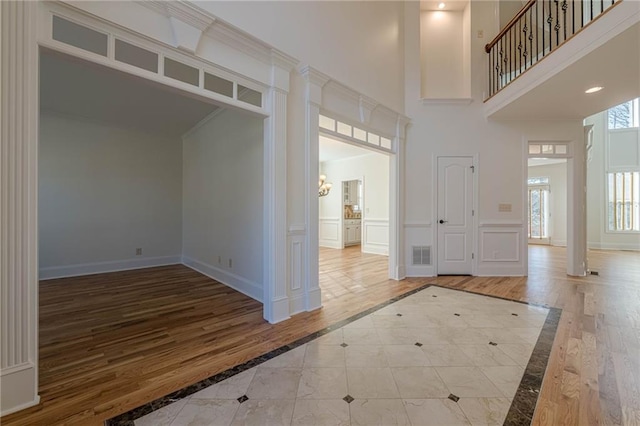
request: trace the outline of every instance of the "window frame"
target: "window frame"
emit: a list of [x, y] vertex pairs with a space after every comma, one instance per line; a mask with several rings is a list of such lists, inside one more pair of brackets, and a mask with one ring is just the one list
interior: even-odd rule
[[[610, 175], [615, 175], [621, 173], [635, 173], [639, 175], [638, 178], [639, 184], [636, 190], [639, 196], [638, 199], [634, 199], [633, 194], [631, 199], [632, 203], [632, 214], [633, 212], [633, 204], [634, 200], [638, 204], [639, 216], [640, 216], [640, 170], [630, 169], [606, 171], [604, 174], [605, 200], [604, 207], [605, 211], [604, 220], [604, 227], [605, 233], [618, 235], [623, 234], [640, 234], [640, 217], [637, 223], [634, 224], [639, 228], [637, 229], [610, 229], [610, 211], [609, 207], [610, 191], [610, 187], [609, 183]], [[615, 225], [615, 216], [613, 219]], [[633, 180], [633, 175], [631, 179]]]
[[[619, 130], [632, 129], [640, 127], [640, 98], [636, 98], [617, 105], [607, 109], [606, 120], [606, 127], [608, 131], [614, 131]], [[611, 111], [625, 104], [631, 104], [631, 109], [630, 113], [631, 117], [631, 125], [627, 127], [610, 127], [610, 117]]]

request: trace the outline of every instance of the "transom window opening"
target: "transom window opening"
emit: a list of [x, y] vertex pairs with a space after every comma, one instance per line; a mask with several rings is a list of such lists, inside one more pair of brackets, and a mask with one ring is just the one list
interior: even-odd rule
[[392, 140], [379, 134], [365, 130], [361, 128], [349, 124], [323, 115], [319, 115], [319, 127], [326, 130], [348, 137], [362, 143], [390, 150], [392, 149]]

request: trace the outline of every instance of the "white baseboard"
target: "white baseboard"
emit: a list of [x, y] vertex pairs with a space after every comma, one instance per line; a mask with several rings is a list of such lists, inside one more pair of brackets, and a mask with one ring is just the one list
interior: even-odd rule
[[319, 246], [321, 247], [337, 249], [342, 249], [342, 248], [338, 240], [319, 240]]
[[435, 276], [435, 271], [433, 266], [421, 266], [411, 265], [405, 267], [406, 277], [431, 277]]
[[556, 240], [552, 239], [551, 241], [551, 245], [553, 246], [566, 247], [567, 245], [567, 241], [565, 240]]
[[12, 391], [3, 391], [0, 397], [0, 416], [7, 415], [39, 404], [40, 398], [38, 394], [37, 381], [37, 373], [35, 365], [30, 362], [21, 365], [3, 368], [0, 374], [0, 388]]
[[261, 285], [254, 283], [240, 276], [230, 272], [185, 256], [182, 256], [182, 263], [186, 266], [236, 290], [262, 303], [263, 297], [263, 290]]
[[311, 311], [322, 307], [321, 296], [321, 292], [320, 288], [316, 288], [308, 290], [308, 296], [305, 307], [307, 311]]
[[180, 264], [182, 259], [180, 255], [168, 256], [130, 259], [115, 261], [100, 262], [72, 265], [40, 268], [39, 273], [39, 280], [45, 280], [59, 278], [79, 276], [101, 273], [113, 272], [138, 269], [176, 264]]
[[[262, 316], [271, 324], [275, 324], [286, 320], [290, 318], [290, 309], [289, 298], [285, 296], [275, 300], [271, 304], [271, 316], [269, 319], [266, 315]], [[266, 314], [266, 310], [263, 312]]]
[[623, 250], [640, 251], [640, 244], [620, 243], [611, 243], [591, 242], [587, 243], [589, 249], [613, 250]]
[[519, 265], [507, 266], [509, 265], [493, 265], [489, 266], [485, 265], [478, 265], [477, 273], [476, 276], [484, 277], [489, 276], [505, 276], [509, 277], [514, 276], [525, 276], [523, 266]]
[[305, 295], [301, 294], [294, 297], [290, 297], [289, 300], [290, 308], [290, 315], [293, 315], [304, 311], [304, 296]]
[[362, 244], [362, 252], [364, 253], [380, 255], [388, 256], [388, 245]]

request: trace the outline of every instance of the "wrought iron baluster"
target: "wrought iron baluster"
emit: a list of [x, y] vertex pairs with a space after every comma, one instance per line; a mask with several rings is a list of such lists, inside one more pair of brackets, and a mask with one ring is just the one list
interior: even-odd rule
[[593, 0], [589, 0], [590, 6], [590, 20], [593, 20], [594, 16], [593, 4]]
[[535, 14], [535, 23], [536, 35], [535, 39], [536, 47], [536, 63], [539, 59], [539, 46], [538, 42], [539, 38], [539, 29], [538, 25], [539, 19], [539, 13], [537, 4], [536, 3]]
[[522, 37], [521, 30], [522, 26], [522, 22], [519, 18], [518, 23], [518, 27], [517, 31], [518, 39], [518, 43], [517, 47], [518, 55], [517, 61], [516, 76], [520, 73], [521, 73], [522, 63]]
[[572, 0], [571, 5], [571, 10], [572, 28], [572, 35], [575, 34], [575, 7], [576, 1], [574, 0]]
[[584, 0], [580, 0], [581, 9], [580, 20], [580, 24], [581, 22], [580, 28], [583, 28], [584, 26]]
[[558, 0], [552, 0], [555, 2], [556, 6], [556, 23], [553, 27], [556, 33], [556, 46], [557, 48], [560, 44], [560, 1]]
[[562, 4], [563, 20], [563, 41], [566, 41], [567, 37], [567, 6], [568, 8], [567, 0], [563, 0]]

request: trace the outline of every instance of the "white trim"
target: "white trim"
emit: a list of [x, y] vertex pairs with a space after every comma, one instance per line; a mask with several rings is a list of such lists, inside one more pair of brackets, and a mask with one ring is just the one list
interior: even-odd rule
[[[330, 217], [326, 218], [320, 218], [318, 221], [318, 246], [323, 247], [337, 249], [343, 249], [343, 239], [342, 235], [343, 231], [343, 226], [342, 221], [340, 217]], [[323, 225], [335, 226], [336, 238], [328, 238], [323, 232]]]
[[626, 243], [618, 243], [596, 242], [588, 242], [588, 249], [610, 250], [631, 251], [640, 251], [640, 244]]
[[302, 224], [294, 224], [289, 226], [288, 231], [288, 235], [291, 236], [305, 236], [306, 234], [306, 225]]
[[523, 270], [522, 266], [515, 266], [493, 265], [484, 265], [480, 264], [476, 275], [480, 277], [519, 277], [523, 276]]
[[[37, 369], [33, 361], [1, 369], [0, 374], [0, 389], [3, 389], [0, 406], [1, 406], [0, 416], [8, 415], [39, 404], [40, 398], [38, 394], [33, 395], [28, 388], [23, 385], [26, 383], [32, 383], [36, 381]], [[10, 388], [11, 392], [7, 392]]]
[[37, 3], [28, 1], [18, 2], [0, 2], [0, 27], [2, 31], [2, 45], [0, 49], [0, 135], [1, 152], [0, 159], [0, 284], [0, 310], [2, 317], [0, 324], [0, 357], [3, 367], [0, 371], [0, 414], [4, 415], [39, 403], [38, 389], [38, 328], [39, 318], [38, 299], [38, 158], [39, 62], [37, 40]]
[[129, 270], [139, 269], [160, 266], [179, 264], [182, 262], [181, 255], [174, 255], [172, 256], [167, 256], [144, 258], [117, 260], [119, 261], [94, 262], [90, 263], [51, 267], [40, 268], [39, 273], [40, 275], [39, 280], [46, 280], [66, 277], [70, 277]]
[[467, 105], [473, 103], [473, 98], [422, 98], [421, 100], [423, 105]]
[[246, 295], [257, 301], [262, 302], [262, 298], [263, 288], [257, 283], [253, 282], [233, 273], [191, 258], [187, 256], [182, 256], [182, 264], [233, 289]]
[[405, 227], [403, 228], [428, 228], [432, 226], [432, 223], [429, 221], [425, 222], [405, 222], [403, 226]]
[[406, 265], [406, 270], [405, 277], [431, 277], [435, 276], [435, 269], [434, 265]]
[[294, 315], [305, 311], [304, 294], [299, 294], [299, 295], [292, 297], [289, 298], [289, 309], [290, 315]]
[[[519, 253], [521, 245], [520, 242], [521, 229], [511, 230], [502, 229], [490, 230], [484, 229], [480, 231], [481, 238], [480, 239], [480, 263], [489, 262], [509, 262], [511, 263], [516, 262], [520, 262], [520, 253]], [[502, 257], [498, 258], [488, 257], [484, 246], [485, 238], [486, 234], [510, 234], [515, 236], [515, 241], [516, 249], [515, 253], [511, 253], [512, 257]]]
[[389, 243], [373, 242], [369, 240], [369, 229], [373, 227], [382, 228], [386, 230], [386, 235], [389, 235], [389, 219], [371, 219], [364, 217], [361, 222], [361, 230], [362, 234], [361, 239], [361, 251], [365, 253], [389, 256]]
[[490, 221], [481, 221], [479, 224], [479, 228], [496, 227], [524, 227], [523, 222], [518, 220], [494, 220]]

